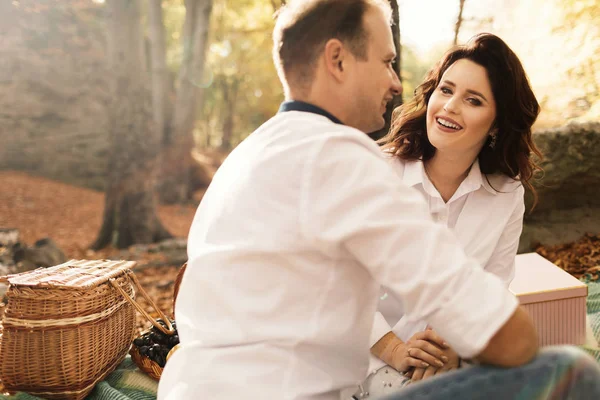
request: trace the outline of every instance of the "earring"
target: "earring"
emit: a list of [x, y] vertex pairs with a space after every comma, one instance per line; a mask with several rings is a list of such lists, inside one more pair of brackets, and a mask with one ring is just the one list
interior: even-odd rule
[[492, 150], [496, 146], [497, 136], [497, 134], [495, 133], [491, 134], [490, 135], [490, 139], [489, 146]]

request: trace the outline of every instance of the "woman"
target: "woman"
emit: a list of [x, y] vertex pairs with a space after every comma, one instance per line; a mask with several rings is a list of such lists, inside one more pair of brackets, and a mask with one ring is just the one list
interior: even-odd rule
[[[486, 270], [498, 276], [508, 287], [514, 275], [514, 261], [522, 228], [524, 209], [524, 186], [535, 194], [530, 181], [538, 168], [531, 155], [542, 156], [533, 143], [531, 128], [539, 113], [539, 106], [519, 59], [501, 39], [491, 34], [478, 34], [464, 46], [454, 48], [429, 72], [424, 81], [416, 90], [414, 99], [396, 110], [389, 134], [380, 141], [400, 179], [424, 195], [434, 219], [454, 230], [466, 253], [477, 259]], [[401, 303], [387, 295], [382, 287], [382, 295], [373, 330], [371, 353], [381, 361], [371, 363], [371, 374], [366, 383], [385, 382], [386, 389], [371, 387], [371, 394], [388, 392], [405, 384], [409, 378], [401, 377], [396, 372], [406, 373], [415, 381], [458, 367], [460, 362], [457, 355], [432, 331], [427, 329], [427, 321], [415, 321], [403, 315]], [[433, 250], [423, 257], [435, 257]], [[452, 293], [439, 293], [451, 299]]]

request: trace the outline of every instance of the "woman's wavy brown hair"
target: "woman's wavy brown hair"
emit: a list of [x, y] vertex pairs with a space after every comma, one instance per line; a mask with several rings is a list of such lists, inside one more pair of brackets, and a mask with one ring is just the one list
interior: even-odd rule
[[426, 115], [427, 105], [432, 94], [439, 84], [444, 73], [452, 64], [461, 59], [467, 59], [485, 68], [489, 79], [496, 104], [496, 118], [494, 125], [498, 130], [495, 147], [491, 148], [488, 141], [483, 147], [478, 156], [481, 171], [486, 175], [499, 173], [519, 181], [532, 192], [534, 199], [534, 207], [537, 202], [537, 194], [531, 183], [535, 173], [542, 170], [535, 162], [532, 155], [537, 156], [541, 161], [542, 155], [533, 142], [531, 129], [540, 111], [539, 105], [529, 83], [527, 76], [519, 59], [503, 40], [493, 34], [484, 33], [473, 36], [465, 46], [457, 46], [445, 54], [438, 64], [430, 70], [422, 83], [416, 88], [414, 99], [394, 110], [390, 132], [379, 141], [383, 148], [403, 160], [421, 160], [426, 161], [432, 158], [436, 150], [428, 139], [426, 132]]

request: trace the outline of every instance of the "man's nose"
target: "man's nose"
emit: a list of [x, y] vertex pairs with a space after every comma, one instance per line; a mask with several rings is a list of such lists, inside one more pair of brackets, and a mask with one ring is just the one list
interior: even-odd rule
[[392, 92], [394, 96], [399, 96], [401, 95], [403, 91], [403, 87], [401, 82], [398, 76], [394, 71], [393, 77], [392, 88]]

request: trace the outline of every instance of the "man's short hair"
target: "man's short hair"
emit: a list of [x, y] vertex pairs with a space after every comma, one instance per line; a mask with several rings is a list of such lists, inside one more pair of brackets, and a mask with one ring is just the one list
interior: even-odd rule
[[365, 29], [363, 21], [365, 13], [372, 7], [378, 7], [383, 11], [386, 18], [391, 23], [391, 6], [387, 0], [291, 0], [278, 12], [276, 25], [273, 34], [274, 45], [273, 50], [274, 63], [285, 90], [292, 86], [301, 90], [306, 88], [312, 83], [315, 69], [315, 63], [328, 40], [335, 38], [344, 43], [355, 57], [361, 60], [366, 60], [368, 55], [368, 46], [369, 32]]

